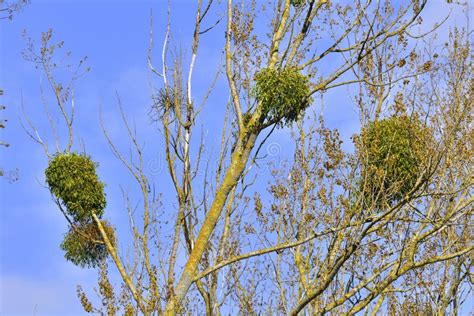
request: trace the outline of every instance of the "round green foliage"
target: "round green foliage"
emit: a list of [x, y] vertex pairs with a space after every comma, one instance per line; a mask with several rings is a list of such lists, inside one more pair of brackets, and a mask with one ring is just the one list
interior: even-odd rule
[[289, 125], [297, 120], [304, 110], [311, 104], [310, 89], [310, 83], [308, 77], [301, 74], [296, 68], [274, 69], [265, 68], [255, 75], [255, 93], [257, 101], [261, 104], [263, 113], [266, 117], [267, 121], [277, 123], [281, 125]]
[[[106, 259], [108, 255], [108, 252], [105, 243], [99, 230], [95, 222], [78, 225], [71, 229], [65, 236], [64, 240], [60, 246], [65, 252], [65, 258], [76, 265], [83, 267], [96, 267]], [[114, 229], [105, 221], [101, 221], [108, 238], [113, 246], [115, 247], [116, 242]]]
[[369, 203], [373, 202], [380, 207], [386, 203], [390, 205], [402, 199], [413, 189], [421, 175], [424, 158], [427, 154], [429, 131], [419, 120], [404, 116], [395, 116], [368, 124], [362, 131], [360, 152], [364, 161], [362, 172], [362, 189]]
[[104, 191], [104, 185], [98, 178], [96, 171], [96, 165], [89, 156], [72, 153], [60, 153], [50, 160], [49, 165], [45, 171], [46, 181], [51, 193], [60, 200], [65, 207], [68, 214], [77, 222], [90, 221], [92, 212], [101, 217], [106, 206], [106, 199]]
[[306, 0], [291, 0], [291, 4], [295, 7], [299, 7], [304, 5], [306, 2]]

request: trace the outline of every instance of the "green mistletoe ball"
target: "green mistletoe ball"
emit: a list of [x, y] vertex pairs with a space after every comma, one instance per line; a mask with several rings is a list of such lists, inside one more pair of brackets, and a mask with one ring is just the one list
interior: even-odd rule
[[430, 130], [417, 119], [406, 116], [393, 116], [369, 124], [362, 129], [360, 140], [359, 153], [362, 159], [362, 190], [369, 202], [381, 206], [387, 203], [391, 205], [399, 201], [412, 191], [422, 175], [430, 141]]
[[261, 105], [263, 114], [265, 115], [267, 122], [274, 122], [280, 125], [289, 125], [297, 120], [300, 115], [308, 108], [311, 103], [310, 90], [310, 83], [308, 77], [302, 74], [295, 68], [276, 69], [264, 68], [255, 75], [255, 93], [256, 99]]
[[291, 4], [295, 7], [299, 7], [303, 6], [306, 2], [306, 0], [291, 0]]
[[104, 185], [99, 179], [96, 172], [96, 165], [89, 156], [73, 153], [61, 153], [56, 155], [51, 159], [45, 172], [47, 184], [51, 193], [56, 197], [65, 208], [65, 210], [72, 218], [76, 222], [84, 222], [91, 221], [91, 214], [95, 213], [98, 217], [102, 217], [106, 204], [106, 199], [104, 191]]
[[[103, 238], [95, 221], [90, 223], [85, 223], [71, 227], [69, 231], [65, 236], [64, 240], [60, 246], [61, 249], [65, 251], [65, 258], [74, 264], [81, 267], [97, 267], [107, 258], [108, 252]], [[116, 243], [115, 230], [105, 221], [101, 221], [101, 223], [111, 244], [115, 247]]]

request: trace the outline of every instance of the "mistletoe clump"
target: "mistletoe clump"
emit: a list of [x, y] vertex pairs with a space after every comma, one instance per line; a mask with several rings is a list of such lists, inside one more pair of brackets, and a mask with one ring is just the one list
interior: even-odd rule
[[306, 0], [291, 0], [291, 4], [295, 7], [299, 7], [303, 6], [306, 2]]
[[[97, 224], [94, 220], [93, 214], [101, 219], [106, 206], [106, 199], [104, 191], [104, 185], [99, 179], [96, 172], [96, 165], [88, 155], [73, 153], [58, 153], [51, 159], [45, 172], [47, 184], [51, 193], [57, 198], [58, 204], [63, 211], [70, 224], [70, 229], [60, 247], [65, 253], [66, 259], [81, 267], [97, 267], [108, 255], [108, 251]], [[116, 243], [114, 229], [105, 221], [101, 221], [102, 225], [109, 240], [114, 248]]]
[[48, 167], [45, 172], [47, 183], [50, 191], [63, 205], [67, 214], [71, 216], [74, 221], [79, 222], [86, 222], [91, 220], [92, 213], [95, 213], [98, 217], [102, 217], [106, 204], [106, 200], [104, 190], [104, 185], [98, 178], [96, 171], [96, 165], [89, 156], [73, 153], [59, 153], [50, 162]]
[[365, 162], [362, 170], [363, 186], [362, 190], [368, 199], [381, 208], [386, 202], [390, 205], [400, 200], [412, 191], [421, 175], [423, 167], [423, 162], [426, 156], [430, 137], [429, 129], [418, 120], [405, 116], [395, 116], [371, 123], [362, 130], [359, 149]]
[[[61, 245], [61, 249], [65, 251], [65, 258], [76, 265], [83, 267], [97, 267], [107, 258], [108, 254], [104, 239], [103, 239], [99, 229], [95, 222], [85, 223], [71, 227], [69, 232], [65, 236], [64, 240]], [[112, 226], [105, 221], [100, 221], [103, 227], [108, 239], [114, 248], [116, 243], [115, 232]]]
[[255, 75], [255, 93], [257, 101], [261, 104], [263, 114], [265, 115], [267, 121], [281, 125], [289, 125], [297, 120], [298, 118], [311, 103], [310, 90], [310, 83], [308, 77], [302, 74], [295, 68], [276, 69], [264, 68]]

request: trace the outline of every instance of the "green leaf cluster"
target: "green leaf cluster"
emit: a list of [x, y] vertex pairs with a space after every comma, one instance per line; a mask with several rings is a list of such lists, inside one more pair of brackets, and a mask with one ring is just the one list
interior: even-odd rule
[[366, 200], [373, 202], [379, 207], [386, 203], [390, 205], [402, 199], [413, 189], [421, 175], [430, 137], [430, 131], [417, 119], [406, 116], [395, 116], [369, 123], [361, 132], [361, 145], [359, 149], [364, 161], [362, 171], [362, 190], [366, 196]]
[[[65, 258], [76, 265], [83, 267], [97, 267], [107, 258], [108, 252], [105, 243], [95, 222], [83, 223], [77, 226], [73, 226], [65, 236], [64, 240], [60, 246], [61, 249], [65, 251]], [[114, 229], [105, 221], [101, 221], [108, 238], [114, 247], [116, 242]]]
[[104, 191], [104, 185], [98, 178], [96, 171], [96, 165], [89, 156], [73, 153], [61, 153], [56, 155], [50, 160], [49, 165], [45, 172], [46, 177], [46, 181], [51, 193], [60, 200], [65, 207], [68, 214], [77, 222], [85, 222], [90, 221], [92, 212], [101, 217], [106, 206], [106, 199]]
[[264, 68], [255, 75], [255, 93], [256, 99], [262, 108], [262, 112], [268, 122], [273, 122], [281, 125], [289, 125], [297, 120], [298, 118], [311, 103], [310, 90], [310, 83], [308, 77], [300, 73], [298, 69], [291, 67], [282, 69], [276, 69]]
[[299, 7], [303, 6], [306, 2], [306, 0], [291, 0], [291, 5], [293, 5], [295, 7]]
[[[66, 259], [81, 267], [96, 267], [108, 256], [108, 251], [92, 214], [95, 214], [99, 219], [103, 216], [106, 205], [106, 197], [104, 191], [104, 185], [99, 179], [96, 172], [97, 165], [88, 155], [73, 153], [58, 153], [51, 159], [45, 172], [47, 185], [50, 191], [58, 200], [70, 222], [70, 229], [60, 247], [65, 253]], [[115, 235], [114, 230], [107, 222], [101, 221], [110, 241], [115, 245]]]

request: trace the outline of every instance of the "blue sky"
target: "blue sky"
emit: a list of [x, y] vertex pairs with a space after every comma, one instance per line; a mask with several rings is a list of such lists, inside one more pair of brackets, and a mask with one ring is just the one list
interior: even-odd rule
[[[7, 149], [0, 148], [0, 164], [6, 173], [19, 168], [19, 180], [12, 183], [0, 178], [0, 315], [82, 315], [75, 291], [77, 284], [81, 284], [89, 293], [95, 284], [97, 273], [93, 270], [81, 269], [64, 260], [62, 251], [58, 247], [67, 229], [66, 223], [44, 187], [44, 170], [47, 160], [41, 148], [30, 139], [22, 128], [19, 120], [22, 97], [27, 112], [45, 139], [51, 139], [40, 98], [41, 73], [20, 56], [25, 46], [21, 35], [24, 29], [34, 39], [38, 40], [41, 33], [52, 27], [55, 40], [65, 40], [65, 48], [73, 52], [71, 61], [75, 61], [87, 54], [91, 72], [77, 82], [75, 89], [77, 113], [76, 130], [76, 144], [83, 138], [87, 150], [100, 164], [99, 172], [107, 187], [108, 202], [107, 217], [122, 230], [126, 220], [120, 190], [120, 185], [131, 192], [135, 190], [130, 176], [113, 156], [101, 132], [98, 113], [101, 108], [104, 120], [112, 137], [117, 140], [120, 148], [126, 149], [128, 144], [121, 141], [125, 135], [118, 112], [115, 92], [121, 96], [127, 116], [139, 127], [139, 135], [147, 150], [146, 160], [148, 171], [153, 174], [157, 191], [163, 192], [163, 202], [172, 202], [173, 196], [167, 175], [163, 171], [160, 133], [150, 122], [148, 114], [150, 102], [150, 75], [147, 69], [147, 53], [150, 9], [153, 8], [156, 47], [160, 48], [165, 20], [165, 1], [83, 0], [47, 1], [32, 0], [31, 4], [11, 21], [0, 21], [0, 86], [6, 93], [0, 101], [8, 107], [2, 114], [10, 121], [0, 137], [12, 145]], [[202, 96], [213, 77], [214, 71], [222, 60], [223, 26], [221, 22], [212, 35], [203, 35], [193, 85], [196, 97]], [[345, 140], [358, 129], [357, 111], [347, 97], [349, 90], [339, 90], [326, 96], [326, 120], [329, 126], [339, 128]], [[220, 80], [203, 113], [204, 133], [208, 156], [219, 149], [221, 124], [219, 120], [225, 108], [228, 93], [224, 82]], [[173, 0], [173, 45], [188, 53], [194, 17], [194, 0]], [[291, 140], [288, 130], [279, 130], [269, 144], [277, 142], [281, 158], [291, 156]], [[446, 12], [439, 11], [442, 1], [434, 1], [425, 15], [425, 19], [437, 19]], [[463, 16], [457, 12], [450, 21], [451, 25]], [[257, 188], [264, 189], [265, 182], [259, 181]], [[158, 48], [154, 53], [158, 61], [159, 52]], [[217, 18], [223, 13], [212, 12]]]

